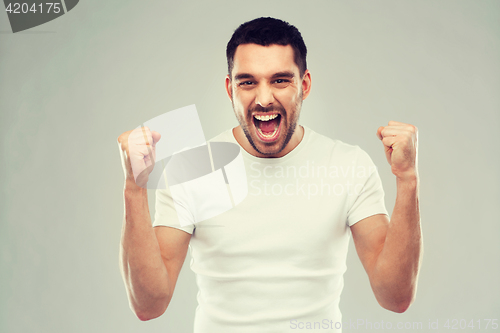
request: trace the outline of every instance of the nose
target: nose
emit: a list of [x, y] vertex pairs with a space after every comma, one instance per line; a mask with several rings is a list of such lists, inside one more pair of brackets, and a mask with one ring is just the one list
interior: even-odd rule
[[255, 103], [263, 107], [267, 107], [272, 105], [274, 101], [274, 97], [273, 92], [271, 87], [267, 85], [261, 85], [257, 90], [256, 98]]

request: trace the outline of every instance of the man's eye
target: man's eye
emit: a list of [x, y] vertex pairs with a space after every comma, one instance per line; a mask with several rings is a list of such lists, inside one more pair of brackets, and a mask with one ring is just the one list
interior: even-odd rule
[[276, 79], [274, 82], [275, 85], [281, 88], [285, 87], [289, 85], [291, 81], [287, 79]]
[[245, 82], [240, 82], [240, 84], [238, 85], [242, 86], [251, 85], [254, 83], [251, 81], [243, 81]]

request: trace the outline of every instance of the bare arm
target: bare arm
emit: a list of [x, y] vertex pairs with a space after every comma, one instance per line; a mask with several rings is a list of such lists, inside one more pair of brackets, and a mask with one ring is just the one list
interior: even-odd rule
[[385, 215], [375, 215], [358, 222], [351, 227], [356, 249], [370, 280], [371, 285], [377, 300], [384, 308], [400, 313], [405, 311], [414, 300], [416, 294], [418, 274], [422, 259], [423, 248], [419, 209], [418, 178], [416, 163], [416, 128], [410, 125], [391, 121], [386, 131], [382, 136], [382, 128], [378, 130], [379, 137], [384, 142], [387, 158], [397, 179], [397, 197], [390, 223]]
[[351, 229], [357, 252], [369, 277], [372, 289], [380, 305], [389, 310], [400, 313], [406, 311], [414, 300], [416, 294], [418, 274], [422, 257], [423, 250], [418, 205], [418, 191], [413, 184], [409, 184], [398, 182], [398, 193], [390, 224], [386, 215], [377, 215], [369, 217], [353, 225]]
[[[124, 198], [125, 210], [122, 231], [120, 254], [120, 265], [131, 308], [141, 320], [149, 320], [157, 317], [164, 313], [171, 299], [177, 278], [185, 258], [190, 238], [190, 234], [183, 231], [171, 228], [157, 228], [153, 229], [147, 199], [147, 189], [143, 188], [137, 184], [139, 177], [135, 179], [133, 174], [130, 160], [136, 152], [129, 150], [129, 139], [130, 132], [123, 133], [118, 140], [122, 154], [122, 160], [126, 177], [124, 191]], [[147, 155], [148, 149], [144, 150]], [[142, 180], [147, 181], [147, 177]]]

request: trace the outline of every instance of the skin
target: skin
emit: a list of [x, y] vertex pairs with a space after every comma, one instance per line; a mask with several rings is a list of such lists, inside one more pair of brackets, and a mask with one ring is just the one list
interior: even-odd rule
[[396, 176], [397, 192], [396, 202], [390, 220], [384, 215], [375, 215], [362, 220], [351, 226], [351, 230], [358, 255], [368, 275], [372, 289], [379, 304], [386, 309], [399, 313], [405, 312], [415, 299], [418, 276], [423, 254], [423, 247], [419, 208], [419, 182], [417, 166], [417, 128], [412, 125], [394, 121], [390, 121], [387, 126], [378, 127], [377, 136], [382, 142], [387, 160], [391, 167], [392, 173]]
[[[368, 275], [372, 289], [379, 304], [386, 309], [400, 313], [406, 311], [415, 298], [418, 275], [422, 257], [422, 241], [418, 197], [417, 148], [417, 129], [413, 125], [392, 121], [377, 130], [377, 136], [382, 142], [387, 160], [397, 180], [397, 197], [391, 220], [385, 215], [375, 215], [362, 220], [352, 226], [351, 230], [358, 255]], [[231, 101], [240, 126], [233, 130], [236, 139], [247, 152], [258, 157], [281, 157], [293, 150], [300, 142], [303, 136], [303, 128], [299, 126], [295, 132], [293, 124], [298, 121], [302, 101], [309, 95], [311, 87], [311, 74], [307, 70], [300, 81], [299, 70], [293, 59], [293, 50], [290, 46], [245, 44], [238, 46], [234, 59], [234, 65], [232, 75], [226, 77], [226, 91]], [[275, 142], [268, 144], [259, 140], [253, 125], [252, 114], [263, 108], [273, 107], [286, 109], [285, 130], [292, 131], [291, 139], [287, 144], [284, 130]], [[287, 84], [277, 83], [277, 73], [294, 72], [293, 79]]]
[[[311, 75], [307, 69], [302, 77], [294, 60], [294, 51], [290, 45], [285, 46], [277, 45], [263, 46], [255, 44], [244, 44], [238, 46], [234, 58], [234, 65], [231, 76], [226, 76], [225, 85], [227, 94], [232, 103], [235, 114], [240, 123], [233, 131], [235, 137], [238, 142], [246, 151], [255, 156], [269, 158], [282, 157], [294, 149], [301, 141], [304, 133], [303, 128], [297, 125], [302, 101], [306, 99], [310, 92], [311, 86]], [[279, 113], [281, 117], [281, 128], [279, 137], [271, 143], [259, 139], [252, 119], [254, 114], [258, 115]]]
[[147, 191], [144, 187], [147, 182], [149, 174], [143, 170], [152, 170], [151, 163], [155, 155], [155, 146], [161, 135], [144, 126], [140, 132], [136, 130], [125, 132], [119, 136], [118, 141], [125, 176], [124, 189], [124, 215], [121, 238], [120, 255], [120, 267], [127, 293], [130, 307], [140, 320], [149, 320], [158, 317], [164, 313], [172, 297], [177, 279], [186, 256], [191, 234], [174, 228], [162, 227], [152, 228], [148, 202]]
[[[422, 248], [418, 196], [417, 147], [417, 129], [412, 125], [391, 121], [387, 126], [378, 128], [377, 135], [382, 142], [386, 156], [397, 181], [397, 196], [391, 220], [384, 215], [375, 215], [355, 223], [351, 229], [357, 252], [369, 278], [371, 286], [378, 302], [385, 308], [397, 312], [404, 312], [414, 300], [422, 253]], [[163, 314], [171, 300], [177, 279], [186, 255], [191, 235], [175, 228], [161, 227], [152, 228], [147, 196], [147, 190], [143, 188], [154, 158], [156, 144], [160, 138], [159, 134], [143, 127], [140, 133], [129, 131], [119, 136], [118, 141], [125, 176], [124, 193], [125, 210], [122, 232], [120, 254], [120, 265], [131, 308], [140, 320], [150, 320]], [[311, 87], [311, 75], [308, 70], [300, 77], [298, 66], [293, 62], [293, 49], [289, 46], [272, 45], [267, 47], [253, 44], [239, 45], [235, 54], [233, 73], [225, 79], [225, 87], [241, 125], [232, 130], [236, 139], [245, 150], [254, 156], [270, 158], [282, 157], [294, 149], [303, 138], [302, 126], [294, 126], [298, 121], [302, 101], [309, 95]], [[282, 127], [278, 138], [272, 142], [263, 142], [256, 134], [252, 118], [254, 114], [266, 114], [278, 112], [282, 118]]]

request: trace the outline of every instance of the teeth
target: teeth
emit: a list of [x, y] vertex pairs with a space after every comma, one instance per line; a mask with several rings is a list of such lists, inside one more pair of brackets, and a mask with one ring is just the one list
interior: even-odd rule
[[267, 121], [277, 118], [278, 114], [275, 114], [271, 115], [266, 115], [262, 116], [256, 115], [254, 116], [257, 120], [262, 121]]

